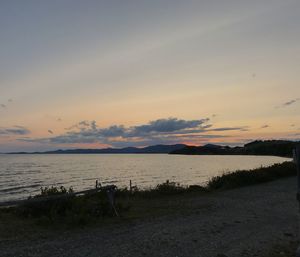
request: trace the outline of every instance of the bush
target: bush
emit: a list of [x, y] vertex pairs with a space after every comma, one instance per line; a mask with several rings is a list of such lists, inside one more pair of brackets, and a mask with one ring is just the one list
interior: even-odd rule
[[169, 182], [169, 180], [168, 179], [165, 183], [159, 184], [158, 184], [154, 190], [157, 191], [158, 194], [166, 194], [164, 195], [176, 194], [184, 192], [186, 188], [182, 187], [179, 183], [173, 182]]
[[280, 178], [292, 176], [296, 175], [297, 173], [295, 164], [291, 162], [285, 162], [280, 164], [275, 164], [269, 167], [263, 167], [253, 170], [240, 170], [233, 173], [225, 174], [221, 176], [213, 177], [208, 183], [208, 189], [213, 190], [224, 189], [228, 189], [260, 183], [267, 182]]
[[41, 193], [38, 195], [34, 196], [35, 198], [42, 197], [46, 197], [56, 195], [73, 194], [74, 192], [72, 187], [71, 187], [67, 190], [64, 186], [58, 187], [60, 188], [54, 187], [53, 186], [49, 188], [47, 187], [41, 187]]
[[130, 194], [130, 191], [126, 189], [119, 192], [124, 195], [130, 195], [139, 197], [144, 198], [148, 198], [173, 195], [182, 194], [190, 192], [207, 192], [206, 188], [199, 185], [184, 186], [179, 183], [173, 182], [171, 182], [168, 180], [165, 182], [157, 185], [155, 188], [143, 189], [134, 188], [134, 189]]
[[[31, 198], [23, 204], [17, 207], [16, 212], [23, 217], [32, 217], [45, 220], [46, 217], [51, 222], [63, 221], [64, 223], [77, 224], [84, 224], [96, 218], [103, 217], [115, 216], [114, 210], [108, 200], [107, 195], [105, 190], [90, 194], [75, 196], [72, 189], [67, 190], [63, 187], [58, 188], [54, 187], [49, 188], [41, 188], [41, 194]], [[116, 203], [115, 205], [119, 212], [125, 210], [120, 203]]]

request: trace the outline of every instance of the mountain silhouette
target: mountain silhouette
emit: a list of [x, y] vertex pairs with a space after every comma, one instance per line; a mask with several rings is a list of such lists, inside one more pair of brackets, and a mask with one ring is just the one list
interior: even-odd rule
[[286, 157], [292, 157], [293, 150], [300, 141], [296, 142], [292, 141], [280, 140], [267, 140], [263, 141], [261, 140], [257, 140], [246, 144], [242, 147], [233, 147], [217, 145], [209, 144], [202, 146], [185, 146], [184, 148], [175, 150], [169, 153], [172, 154], [195, 155], [266, 155]]
[[152, 154], [161, 153], [169, 153], [176, 150], [186, 147], [186, 145], [184, 144], [176, 144], [172, 145], [157, 145], [149, 146], [141, 148], [133, 147], [119, 148], [115, 148], [93, 149], [77, 149], [59, 150], [40, 152], [19, 152], [9, 153], [12, 154], [131, 154], [139, 154], [154, 153]]

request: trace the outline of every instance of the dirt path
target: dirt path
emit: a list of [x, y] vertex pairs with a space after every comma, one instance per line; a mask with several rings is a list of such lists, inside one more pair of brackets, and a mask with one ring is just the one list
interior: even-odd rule
[[295, 178], [290, 178], [269, 183], [212, 194], [201, 197], [191, 197], [186, 199], [189, 210], [183, 214], [179, 212], [150, 220], [140, 220], [124, 224], [73, 232], [66, 232], [60, 235], [30, 240], [18, 240], [0, 241], [0, 257], [17, 256], [45, 256], [76, 257], [87, 256], [108, 257], [145, 256], [212, 257], [222, 254], [229, 257], [254, 256], [260, 256], [274, 244], [296, 239], [297, 233], [298, 206], [295, 197]]

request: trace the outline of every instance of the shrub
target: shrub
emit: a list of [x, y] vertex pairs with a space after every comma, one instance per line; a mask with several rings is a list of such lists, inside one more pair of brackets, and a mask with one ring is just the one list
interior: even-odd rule
[[[147, 189], [141, 189], [135, 188], [135, 190], [131, 192], [131, 195], [140, 197], [144, 198], [148, 198], [164, 196], [182, 194], [190, 192], [205, 192], [208, 190], [204, 187], [199, 185], [184, 186], [179, 183], [173, 182], [171, 182], [168, 180], [165, 182], [157, 185], [156, 187]], [[126, 188], [125, 192], [124, 190], [120, 192], [124, 195], [130, 195], [130, 193]]]
[[50, 188], [46, 187], [40, 187], [41, 193], [35, 196], [35, 198], [42, 197], [52, 196], [55, 195], [72, 194], [74, 193], [73, 188], [71, 187], [67, 190], [64, 186], [58, 187], [60, 188], [51, 186]]
[[[95, 193], [77, 196], [73, 193], [73, 189], [67, 190], [63, 187], [58, 188], [54, 187], [49, 188], [41, 188], [41, 193], [25, 202], [22, 205], [18, 206], [16, 210], [18, 214], [24, 217], [31, 217], [47, 219], [52, 222], [61, 221], [66, 223], [82, 225], [93, 219], [101, 217], [111, 216], [115, 216], [115, 213], [109, 201], [105, 190], [99, 191]], [[116, 203], [116, 208], [118, 208], [122, 211], [125, 210], [120, 203]]]
[[271, 181], [280, 178], [297, 175], [297, 173], [295, 164], [291, 162], [285, 162], [280, 164], [275, 164], [269, 167], [262, 167], [257, 169], [251, 170], [240, 170], [233, 173], [225, 174], [221, 176], [213, 177], [208, 183], [208, 189], [212, 190], [221, 189], [228, 189], [260, 183]]
[[186, 190], [185, 189], [184, 187], [180, 186], [180, 184], [175, 182], [169, 182], [169, 180], [168, 179], [165, 183], [159, 184], [158, 184], [154, 190], [156, 190], [158, 194], [168, 194], [166, 195], [175, 194], [181, 193]]

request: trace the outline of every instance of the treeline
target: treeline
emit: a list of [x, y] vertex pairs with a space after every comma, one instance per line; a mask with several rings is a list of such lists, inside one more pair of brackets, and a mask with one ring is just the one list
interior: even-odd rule
[[292, 157], [292, 153], [297, 144], [299, 145], [300, 141], [273, 140], [267, 140], [263, 141], [261, 140], [257, 140], [250, 143], [246, 144], [242, 147], [233, 147], [217, 145], [209, 144], [202, 146], [186, 146], [181, 149], [170, 152], [170, 154], [176, 154], [197, 155], [266, 155], [286, 157]]

